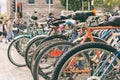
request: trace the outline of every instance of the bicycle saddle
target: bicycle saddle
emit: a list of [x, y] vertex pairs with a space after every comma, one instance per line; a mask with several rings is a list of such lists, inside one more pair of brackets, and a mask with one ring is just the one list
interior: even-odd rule
[[120, 26], [120, 16], [114, 16], [110, 18], [109, 21], [104, 22], [98, 25], [99, 26]]
[[72, 14], [72, 19], [76, 20], [80, 20], [80, 22], [85, 22], [88, 17], [90, 16], [94, 16], [95, 14], [94, 13], [90, 11], [89, 12], [79, 11], [81, 12], [76, 12]]
[[72, 15], [70, 14], [68, 15], [63, 15], [65, 16], [61, 15], [60, 17], [63, 21], [63, 19], [68, 19], [72, 17]]

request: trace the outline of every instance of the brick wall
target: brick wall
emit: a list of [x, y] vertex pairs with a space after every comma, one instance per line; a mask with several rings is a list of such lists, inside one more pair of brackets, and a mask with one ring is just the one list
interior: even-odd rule
[[12, 8], [12, 0], [7, 0], [7, 18], [11, 18], [10, 17], [14, 18], [15, 16], [15, 15]]
[[[23, 11], [22, 15], [23, 13], [23, 18], [27, 19], [29, 15], [30, 16], [33, 12], [34, 11], [36, 11], [42, 13], [40, 14], [48, 15], [49, 11], [49, 7], [46, 3], [46, 0], [35, 0], [35, 4], [32, 5], [28, 4], [28, 0], [21, 0], [22, 2], [22, 13]], [[63, 6], [61, 5], [60, 0], [53, 0], [53, 4], [51, 6], [51, 12], [52, 12], [56, 15], [60, 15], [62, 10], [64, 10]], [[12, 0], [8, 0], [9, 5], [8, 3], [7, 5], [9, 9], [8, 10], [9, 15], [7, 16], [9, 17], [14, 17], [15, 14], [14, 13], [12, 10], [11, 4], [12, 6]], [[18, 3], [20, 0], [17, 0]]]
[[[30, 5], [32, 4], [28, 4], [28, 0], [22, 0], [22, 4], [23, 10], [22, 8], [23, 13], [23, 17], [26, 18], [32, 14], [34, 10], [41, 13], [41, 14], [48, 15], [49, 11], [49, 7], [46, 3], [46, 0], [35, 0], [35, 4]], [[63, 10], [64, 10], [63, 6], [61, 5], [60, 0], [53, 0], [53, 4], [51, 6], [51, 13], [52, 11], [55, 15], [59, 15], [62, 13], [59, 13]]]

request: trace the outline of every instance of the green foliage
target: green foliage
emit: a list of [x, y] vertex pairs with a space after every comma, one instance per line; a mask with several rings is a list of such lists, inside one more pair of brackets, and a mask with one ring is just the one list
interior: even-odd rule
[[93, 6], [98, 7], [100, 7], [106, 11], [110, 11], [115, 8], [115, 7], [120, 5], [120, 1], [118, 0], [94, 0], [94, 4], [96, 4]]
[[60, 0], [62, 5], [66, 8], [66, 0]]
[[[120, 7], [120, 1], [118, 0], [94, 0], [94, 6], [92, 6], [93, 9], [93, 7], [97, 8], [101, 8], [105, 10], [105, 11], [109, 11], [113, 9], [117, 6]], [[73, 10], [74, 11], [78, 10], [82, 10], [82, 0], [68, 0], [69, 2], [69, 7], [68, 5], [69, 10]], [[85, 1], [85, 0], [84, 1], [84, 9], [87, 10], [88, 8], [88, 0]], [[64, 6], [65, 9], [66, 7], [66, 0], [60, 0], [62, 5]]]
[[84, 10], [88, 10], [88, 2], [86, 2], [88, 1], [84, 2]]
[[[71, 10], [76, 11], [81, 9], [82, 7], [82, 0], [69, 0], [68, 5], [69, 10]], [[66, 0], [60, 0], [62, 5], [66, 8]]]

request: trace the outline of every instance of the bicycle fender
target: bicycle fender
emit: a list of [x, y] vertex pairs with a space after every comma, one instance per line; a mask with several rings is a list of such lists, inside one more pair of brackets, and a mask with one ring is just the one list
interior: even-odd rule
[[15, 41], [16, 39], [24, 37], [31, 38], [31, 35], [20, 35], [14, 38]]

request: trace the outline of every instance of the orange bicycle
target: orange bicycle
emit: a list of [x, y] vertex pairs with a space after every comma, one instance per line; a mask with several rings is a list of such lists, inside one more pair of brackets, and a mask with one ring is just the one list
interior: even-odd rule
[[[95, 65], [91, 60], [91, 56], [87, 55], [92, 52], [99, 58], [99, 61], [97, 61], [97, 65], [98, 65], [102, 64], [102, 60], [106, 60], [104, 59], [108, 56], [105, 54], [110, 54], [110, 52], [108, 51], [115, 52], [116, 50], [109, 46], [102, 44], [97, 43], [91, 44], [93, 43], [89, 44], [87, 43], [85, 44], [81, 44], [74, 47], [70, 50], [68, 51], [64, 54], [62, 56], [58, 62], [57, 63], [54, 71], [51, 80], [87, 80], [88, 77], [92, 75], [94, 69], [93, 69]], [[104, 27], [97, 27], [91, 28], [87, 28], [88, 31], [90, 31], [90, 33], [86, 33], [82, 41], [80, 42], [83, 43], [84, 43], [87, 38], [89, 37], [92, 42], [94, 42], [95, 41], [92, 35], [91, 36], [91, 31], [96, 30], [111, 29], [120, 28], [120, 27], [106, 26], [102, 26]], [[94, 79], [97, 80], [99, 79]], [[112, 55], [114, 55], [113, 53]]]

